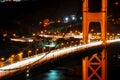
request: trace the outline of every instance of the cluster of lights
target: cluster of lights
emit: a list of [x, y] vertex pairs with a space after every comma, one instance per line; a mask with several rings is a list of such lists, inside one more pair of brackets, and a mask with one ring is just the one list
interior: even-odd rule
[[76, 16], [74, 15], [69, 16], [71, 17], [65, 17], [64, 19], [64, 23], [68, 23], [71, 19], [72, 21], [76, 20]]
[[[64, 23], [67, 23], [71, 21], [75, 21], [77, 19], [76, 15], [71, 15], [69, 16], [68, 16], [63, 19]], [[82, 17], [78, 18], [81, 20], [82, 20]]]
[[23, 0], [21, 0], [0, 0], [0, 2], [19, 2]]

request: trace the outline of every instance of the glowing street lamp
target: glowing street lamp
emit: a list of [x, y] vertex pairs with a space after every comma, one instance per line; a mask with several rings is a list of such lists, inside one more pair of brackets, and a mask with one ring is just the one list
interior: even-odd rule
[[61, 48], [63, 47], [64, 43], [62, 43], [60, 44]]
[[1, 68], [4, 64], [5, 58], [3, 56], [0, 60], [0, 66]]
[[64, 22], [67, 23], [68, 23], [69, 19], [68, 17], [65, 17]]
[[67, 22], [69, 18], [67, 17], [65, 19]]
[[12, 65], [13, 61], [14, 62], [12, 57], [11, 57], [8, 59]]
[[32, 36], [35, 36], [37, 34], [33, 33], [32, 32]]
[[43, 54], [44, 52], [44, 51], [46, 48], [47, 47], [43, 47], [42, 50]]
[[4, 61], [6, 59], [3, 57], [2, 56], [1, 61]]
[[71, 15], [71, 19], [74, 21], [76, 19], [75, 15]]
[[4, 62], [0, 61], [0, 66], [1, 68], [4, 64]]
[[36, 52], [36, 56], [39, 50], [37, 47]]
[[118, 6], [119, 4], [119, 2], [115, 2], [115, 5]]
[[30, 50], [28, 50], [28, 57], [29, 57], [32, 51]]
[[23, 57], [23, 52], [20, 52], [18, 55], [18, 60], [21, 61]]

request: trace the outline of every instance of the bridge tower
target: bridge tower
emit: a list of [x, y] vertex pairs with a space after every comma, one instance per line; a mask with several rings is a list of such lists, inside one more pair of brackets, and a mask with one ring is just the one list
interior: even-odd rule
[[[101, 39], [103, 42], [103, 44], [106, 44], [106, 40], [107, 28], [107, 0], [100, 0], [100, 3], [98, 3], [102, 6], [101, 7], [99, 12], [93, 12], [89, 11], [89, 5], [90, 7], [89, 2], [91, 0], [83, 0], [83, 39], [84, 43], [88, 43], [88, 38], [89, 26], [91, 22], [98, 22], [100, 23], [101, 31]], [[82, 74], [83, 80], [107, 80], [107, 53], [106, 49], [102, 49], [104, 50], [99, 54], [97, 54], [97, 53], [91, 56], [90, 56], [83, 58], [82, 63], [82, 68], [83, 72], [82, 70], [83, 73]], [[94, 5], [93, 3], [92, 5]]]

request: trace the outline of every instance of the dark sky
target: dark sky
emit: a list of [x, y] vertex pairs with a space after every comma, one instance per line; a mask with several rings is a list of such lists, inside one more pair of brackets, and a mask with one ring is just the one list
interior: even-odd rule
[[[73, 14], [77, 15], [75, 14], [83, 15], [81, 14], [82, 8], [82, 0], [27, 0], [29, 1], [25, 1], [17, 3], [13, 2], [15, 3], [10, 2], [6, 3], [0, 3], [0, 28], [11, 29], [17, 29], [17, 27], [21, 27], [22, 29], [22, 27], [31, 26], [32, 24], [36, 24], [40, 21], [44, 19], [48, 18], [52, 20], [65, 17], [65, 16], [69, 16], [69, 15]], [[108, 9], [110, 14], [115, 14], [112, 12], [116, 12], [116, 9], [114, 5], [115, 1], [118, 1], [116, 0], [107, 0], [109, 1], [108, 3], [109, 9]], [[120, 11], [118, 7], [118, 12]]]
[[29, 25], [34, 23], [35, 21], [36, 23], [42, 20], [46, 18], [53, 19], [63, 17], [67, 15], [74, 14], [76, 14], [79, 8], [81, 8], [81, 1], [77, 0], [74, 1], [70, 0], [38, 0], [34, 1], [28, 1], [17, 3], [0, 3], [0, 27], [4, 26], [4, 28], [7, 27], [12, 27], [16, 24], [27, 24], [25, 25], [29, 24]]

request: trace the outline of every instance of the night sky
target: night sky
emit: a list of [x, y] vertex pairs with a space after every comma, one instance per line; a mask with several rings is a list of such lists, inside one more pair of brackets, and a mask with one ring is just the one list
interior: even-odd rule
[[[13, 30], [17, 30], [19, 28], [32, 27], [33, 25], [36, 26], [40, 22], [38, 21], [42, 21], [47, 18], [51, 20], [55, 20], [59, 18], [64, 18], [62, 17], [68, 16], [73, 14], [78, 15], [79, 13], [80, 17], [82, 15], [81, 10], [82, 12], [82, 0], [30, 0], [26, 1], [20, 2], [19, 3], [14, 2], [0, 3], [0, 29]], [[108, 13], [113, 15], [116, 16], [116, 11], [118, 15], [117, 16], [119, 15], [120, 8], [118, 7], [120, 7], [118, 4], [117, 9], [114, 3], [119, 0], [108, 0]]]

